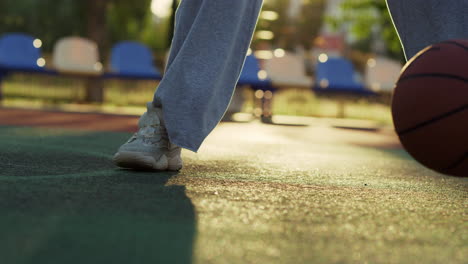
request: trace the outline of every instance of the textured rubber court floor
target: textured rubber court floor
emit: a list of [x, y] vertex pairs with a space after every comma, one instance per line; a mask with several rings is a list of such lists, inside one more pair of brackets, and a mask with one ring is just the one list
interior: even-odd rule
[[320, 122], [301, 127], [265, 125], [257, 122], [243, 123], [222, 123], [207, 140], [198, 154], [184, 152], [186, 167], [178, 173], [158, 173], [126, 171], [114, 167], [111, 162], [112, 153], [131, 135], [128, 131], [135, 129], [136, 117], [72, 114], [0, 109], [0, 263], [83, 263], [465, 263], [468, 258], [468, 180], [440, 175], [418, 165], [401, 149], [395, 136], [391, 131], [374, 132], [332, 128]]

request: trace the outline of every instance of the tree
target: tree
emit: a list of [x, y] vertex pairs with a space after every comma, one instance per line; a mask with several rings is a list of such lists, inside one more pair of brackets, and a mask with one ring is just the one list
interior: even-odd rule
[[2, 0], [0, 3], [0, 33], [9, 32], [24, 32], [41, 39], [43, 43], [43, 49], [47, 52], [51, 51], [53, 45], [57, 39], [63, 36], [76, 35], [83, 35], [86, 29], [85, 16], [85, 11], [84, 6], [81, 1], [69, 0]]
[[318, 35], [323, 23], [325, 6], [326, 6], [326, 1], [322, 0], [305, 0], [299, 18], [297, 22], [297, 26], [299, 34], [298, 38], [301, 44], [307, 48], [309, 48], [313, 41]]
[[107, 11], [107, 23], [110, 35], [109, 38], [110, 42], [114, 43], [123, 40], [141, 40], [144, 31], [147, 27], [151, 27], [150, 23], [152, 14], [151, 15], [150, 8], [151, 0], [127, 1], [129, 0], [110, 0], [110, 2]]
[[336, 30], [342, 31], [346, 29], [358, 40], [352, 46], [357, 49], [366, 52], [372, 51], [372, 44], [380, 38], [384, 41], [386, 48], [384, 52], [387, 55], [396, 59], [404, 60], [403, 52], [397, 35], [392, 22], [391, 17], [387, 9], [385, 0], [344, 0], [341, 6], [342, 14], [337, 16], [327, 18], [327, 22]]
[[124, 0], [88, 0], [84, 1], [72, 0], [0, 0], [0, 33], [7, 32], [23, 32], [41, 38], [44, 52], [50, 52], [55, 42], [62, 37], [76, 35], [89, 38], [97, 42], [102, 54], [105, 54], [111, 44], [121, 40], [142, 40], [144, 33], [147, 29], [157, 31], [151, 27], [151, 17], [150, 6], [151, 0], [128, 1]]
[[86, 20], [86, 31], [85, 36], [96, 43], [100, 50], [101, 58], [105, 53], [108, 48], [108, 39], [107, 12], [108, 8], [109, 0], [85, 0]]
[[272, 0], [264, 3], [263, 10], [273, 11], [278, 14], [278, 18], [273, 21], [260, 20], [257, 28], [261, 30], [269, 30], [273, 32], [275, 37], [270, 41], [276, 46], [288, 49], [294, 49], [297, 45], [301, 45], [308, 49], [317, 35], [322, 25], [323, 16], [326, 0], [303, 0], [298, 15], [291, 18], [288, 13], [291, 4], [290, 0]]

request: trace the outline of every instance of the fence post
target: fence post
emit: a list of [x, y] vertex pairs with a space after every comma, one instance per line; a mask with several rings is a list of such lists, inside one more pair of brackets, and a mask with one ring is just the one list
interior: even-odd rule
[[346, 116], [345, 110], [346, 106], [346, 99], [344, 98], [338, 98], [338, 104], [337, 117], [340, 118], [345, 118]]
[[88, 77], [86, 80], [86, 101], [89, 102], [103, 103], [104, 99], [104, 88], [103, 81], [98, 77]]
[[3, 95], [2, 84], [3, 86], [3, 80], [6, 75], [6, 73], [0, 70], [0, 104], [1, 102], [2, 101], [4, 96]]

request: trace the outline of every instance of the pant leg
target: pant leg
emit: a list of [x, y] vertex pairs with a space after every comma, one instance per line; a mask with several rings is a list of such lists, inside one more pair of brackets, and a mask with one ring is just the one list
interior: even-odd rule
[[165, 72], [167, 72], [175, 58], [179, 52], [196, 18], [202, 3], [203, 3], [203, 0], [184, 0], [186, 1], [181, 1], [179, 6], [176, 11], [175, 17], [175, 21], [174, 34], [171, 44], [170, 51], [166, 67]]
[[451, 39], [468, 39], [468, 0], [387, 0], [387, 4], [404, 49], [406, 58], [409, 59], [422, 49], [432, 44]]
[[175, 32], [169, 57], [167, 70], [154, 96], [153, 104], [162, 107], [165, 123], [171, 142], [179, 146], [196, 152], [203, 141], [219, 122], [228, 106], [241, 71], [253, 34], [263, 0], [182, 0], [177, 12]]

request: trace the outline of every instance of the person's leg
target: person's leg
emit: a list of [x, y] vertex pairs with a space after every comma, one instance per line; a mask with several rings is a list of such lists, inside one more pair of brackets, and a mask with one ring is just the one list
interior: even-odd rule
[[262, 4], [262, 0], [182, 0], [177, 12], [175, 33], [165, 74], [155, 94], [153, 102], [155, 106], [162, 107], [164, 120], [171, 142], [179, 146], [196, 152], [206, 137], [219, 122], [227, 108], [242, 68]]
[[117, 166], [136, 169], [177, 170], [182, 169], [182, 160], [180, 156], [181, 147], [197, 151], [202, 142], [219, 121], [226, 110], [238, 79], [250, 44], [261, 6], [263, 0], [182, 0], [177, 12], [175, 34], [172, 42], [170, 55], [164, 76], [156, 92], [152, 102], [147, 103], [147, 110], [141, 117], [138, 124], [139, 130], [126, 143], [122, 145], [114, 156], [114, 161]]
[[387, 0], [387, 4], [394, 23], [405, 51], [405, 55], [408, 60], [418, 52], [429, 45], [451, 39], [468, 39], [468, 0]]

